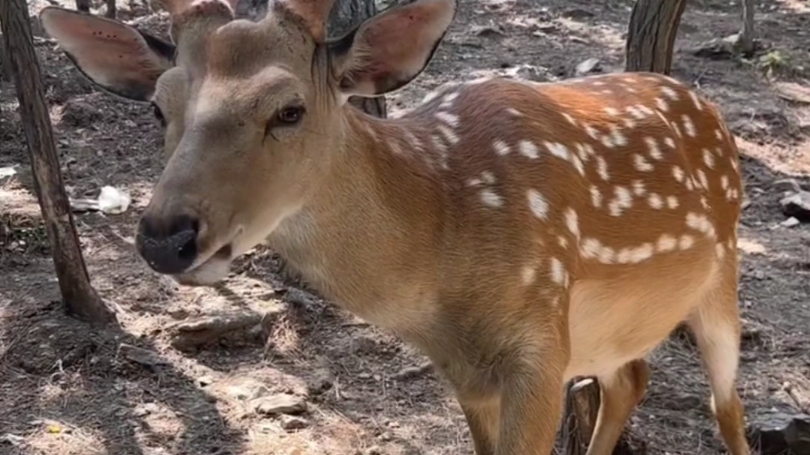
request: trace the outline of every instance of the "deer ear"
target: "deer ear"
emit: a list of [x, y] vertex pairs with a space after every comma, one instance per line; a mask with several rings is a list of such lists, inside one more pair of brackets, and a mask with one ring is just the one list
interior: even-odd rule
[[355, 95], [373, 97], [393, 91], [405, 86], [424, 70], [451, 24], [456, 10], [456, 0], [417, 0], [408, 4], [391, 8], [365, 21], [356, 29], [344, 37], [328, 44], [333, 71], [337, 75], [340, 90], [347, 96]]
[[148, 101], [154, 92], [156, 82], [160, 75], [172, 66], [175, 46], [120, 22], [57, 7], [46, 7], [40, 13], [40, 19], [46, 33], [57, 41], [67, 55], [84, 75], [98, 86], [114, 94], [130, 99], [141, 101]]

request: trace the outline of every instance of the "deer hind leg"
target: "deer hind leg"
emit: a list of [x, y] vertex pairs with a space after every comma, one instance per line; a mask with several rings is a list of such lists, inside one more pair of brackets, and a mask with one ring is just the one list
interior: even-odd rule
[[650, 374], [647, 362], [641, 358], [628, 363], [612, 373], [598, 377], [601, 395], [599, 411], [593, 434], [586, 455], [611, 455], [616, 444], [630, 415], [641, 400], [646, 392]]
[[687, 323], [694, 334], [710, 384], [712, 395], [712, 408], [719, 426], [721, 435], [731, 455], [749, 455], [750, 451], [745, 434], [744, 409], [735, 387], [739, 360], [741, 326], [737, 301], [736, 257], [732, 254], [725, 264], [720, 282], [707, 293], [700, 304], [688, 318]]

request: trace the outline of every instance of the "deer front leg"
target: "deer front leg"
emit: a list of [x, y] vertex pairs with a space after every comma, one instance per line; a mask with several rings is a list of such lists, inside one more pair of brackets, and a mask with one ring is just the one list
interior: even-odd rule
[[549, 455], [552, 451], [563, 405], [563, 374], [568, 356], [567, 340], [563, 337], [548, 337], [540, 347], [532, 346], [529, 352], [522, 353], [518, 359], [518, 364], [503, 381], [501, 397], [501, 413], [499, 433], [494, 455]]
[[476, 455], [494, 455], [494, 450], [498, 435], [499, 428], [500, 408], [499, 400], [492, 399], [485, 402], [468, 403], [462, 402], [460, 403], [466, 418], [474, 444]]

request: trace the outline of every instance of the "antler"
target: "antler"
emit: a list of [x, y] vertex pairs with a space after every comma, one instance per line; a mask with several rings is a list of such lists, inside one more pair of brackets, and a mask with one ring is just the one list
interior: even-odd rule
[[211, 31], [234, 19], [234, 10], [239, 0], [158, 0], [167, 9], [171, 17], [171, 25], [170, 34], [172, 39], [177, 45], [177, 55], [178, 63], [196, 71], [202, 71], [205, 66], [205, 54], [202, 50], [206, 39]]
[[335, 0], [277, 0], [276, 3], [284, 5], [287, 9], [304, 19], [308, 26], [310, 33], [317, 42], [324, 42], [326, 38], [326, 33], [327, 29], [326, 24], [331, 10]]

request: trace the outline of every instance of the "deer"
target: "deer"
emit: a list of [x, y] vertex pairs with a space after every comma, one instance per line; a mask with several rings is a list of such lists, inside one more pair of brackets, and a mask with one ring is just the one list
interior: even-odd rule
[[399, 336], [425, 354], [448, 385], [464, 414], [476, 455], [549, 455], [562, 414], [564, 387], [574, 377], [596, 377], [602, 399], [587, 455], [610, 455], [629, 417], [646, 393], [650, 372], [647, 356], [682, 323], [693, 332], [708, 379], [712, 407], [721, 440], [732, 455], [748, 455], [744, 407], [736, 388], [740, 348], [737, 235], [743, 191], [738, 148], [718, 106], [686, 85], [667, 75], [641, 72], [596, 74], [547, 83], [495, 76], [445, 83], [405, 115], [388, 118], [371, 117], [347, 103], [349, 96], [376, 97], [405, 88], [424, 71], [452, 24], [458, 7], [455, 0], [416, 0], [387, 8], [340, 37], [327, 37], [325, 24], [334, 0], [273, 0], [265, 17], [255, 21], [234, 18], [235, 0], [161, 0], [171, 19], [169, 42], [121, 22], [49, 6], [40, 12], [41, 25], [84, 76], [105, 92], [152, 107], [164, 134], [165, 164], [137, 224], [135, 250], [154, 271], [189, 286], [212, 286], [227, 277], [231, 261], [264, 243], [286, 260], [322, 296], [360, 318]]

